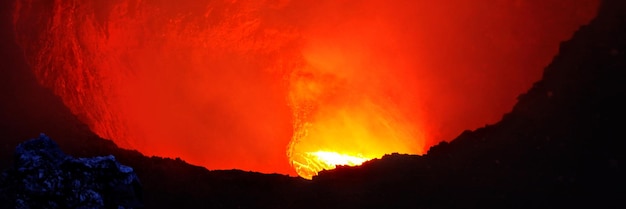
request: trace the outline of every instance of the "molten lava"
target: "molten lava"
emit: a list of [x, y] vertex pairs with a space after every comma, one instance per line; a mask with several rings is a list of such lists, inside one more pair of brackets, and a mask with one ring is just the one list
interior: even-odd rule
[[495, 0], [412, 1], [344, 0], [192, 0], [187, 1], [99, 0], [16, 0], [14, 18], [16, 37], [38, 81], [59, 96], [67, 107], [94, 132], [124, 148], [135, 149], [149, 156], [179, 157], [188, 162], [212, 169], [240, 169], [271, 173], [297, 174], [309, 179], [320, 171], [340, 165], [359, 165], [364, 161], [395, 152], [421, 154], [438, 142], [451, 139], [463, 131], [495, 122], [515, 104], [515, 98], [540, 78], [542, 70], [556, 52], [559, 42], [568, 38], [576, 28], [590, 20], [594, 14], [599, 0], [560, 1], [556, 0], [501, 1]]
[[338, 165], [345, 165], [352, 166], [359, 165], [368, 160], [370, 158], [366, 158], [359, 155], [360, 156], [351, 156], [346, 154], [342, 154], [335, 152], [322, 151], [319, 151], [315, 152], [310, 152], [306, 154], [310, 155], [324, 164], [331, 169]]
[[[292, 165], [300, 176], [310, 179], [320, 171], [333, 168], [337, 165], [357, 165], [366, 160], [383, 156], [385, 154], [395, 152], [421, 154], [424, 144], [424, 138], [419, 133], [419, 124], [406, 114], [401, 112], [397, 105], [385, 92], [395, 92], [400, 90], [386, 84], [378, 84], [368, 78], [383, 78], [375, 68], [388, 67], [378, 62], [369, 60], [371, 55], [357, 54], [355, 45], [345, 44], [348, 40], [327, 39], [315, 41], [316, 44], [305, 49], [303, 54], [307, 64], [293, 72], [290, 78], [289, 99], [294, 115], [294, 134], [287, 153]], [[335, 160], [349, 160], [344, 164]], [[329, 43], [340, 49], [335, 49]], [[392, 74], [387, 76], [402, 76]]]
[[360, 155], [354, 156], [346, 154], [341, 154], [336, 152], [322, 151], [317, 151], [315, 152], [306, 152], [297, 156], [292, 156], [292, 163], [294, 167], [300, 176], [307, 179], [312, 179], [313, 176], [317, 175], [318, 172], [322, 170], [328, 170], [333, 169], [340, 165], [349, 166], [355, 166], [360, 165], [364, 162], [372, 158], [367, 158]]

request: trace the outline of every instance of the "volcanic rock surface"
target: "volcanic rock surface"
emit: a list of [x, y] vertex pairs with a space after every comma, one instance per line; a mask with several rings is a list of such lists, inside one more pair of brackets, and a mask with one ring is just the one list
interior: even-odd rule
[[112, 155], [89, 158], [74, 158], [63, 153], [55, 142], [42, 133], [38, 138], [24, 142], [16, 147], [14, 159], [14, 167], [2, 173], [0, 180], [0, 189], [7, 204], [5, 208], [121, 208], [135, 208], [142, 207], [141, 198], [141, 187], [138, 179], [132, 168], [118, 163]]
[[[37, 85], [10, 33], [10, 12], [3, 11], [2, 23], [1, 61], [3, 66], [0, 84], [2, 91], [0, 95], [0, 132], [3, 142], [0, 169], [10, 166], [12, 149], [20, 142], [36, 133], [45, 132], [57, 139], [60, 147], [75, 156], [115, 155], [120, 162], [133, 168], [142, 181], [145, 206], [149, 208], [626, 208], [626, 204], [623, 200], [626, 195], [626, 155], [621, 122], [625, 117], [626, 77], [626, 2], [618, 0], [604, 0], [597, 17], [588, 25], [580, 28], [569, 41], [562, 43], [559, 53], [545, 70], [543, 77], [525, 94], [520, 95], [517, 105], [497, 123], [472, 131], [466, 131], [449, 143], [445, 142], [431, 148], [427, 155], [420, 156], [393, 154], [366, 163], [359, 167], [345, 167], [323, 172], [311, 181], [275, 174], [264, 174], [234, 170], [230, 171], [211, 171], [176, 160], [142, 156], [137, 152], [119, 149], [110, 141], [98, 138], [74, 117], [50, 91]], [[2, 9], [11, 8], [3, 2]]]

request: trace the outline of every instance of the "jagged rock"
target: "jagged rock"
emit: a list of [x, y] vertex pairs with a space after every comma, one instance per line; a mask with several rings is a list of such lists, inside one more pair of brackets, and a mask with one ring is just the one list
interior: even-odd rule
[[14, 208], [135, 208], [142, 207], [141, 198], [141, 189], [139, 180], [132, 168], [118, 163], [113, 155], [89, 158], [74, 158], [63, 153], [55, 142], [42, 133], [39, 138], [30, 140], [20, 144], [16, 148], [13, 168], [6, 171], [0, 177], [1, 187], [5, 194], [4, 198], [9, 200]]

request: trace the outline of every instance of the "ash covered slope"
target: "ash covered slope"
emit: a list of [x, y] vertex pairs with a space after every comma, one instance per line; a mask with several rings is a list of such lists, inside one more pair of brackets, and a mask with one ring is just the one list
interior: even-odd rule
[[[360, 206], [374, 208], [389, 208], [404, 206], [431, 208], [624, 208], [623, 198], [626, 194], [626, 161], [622, 122], [625, 117], [626, 79], [626, 2], [617, 0], [603, 1], [598, 17], [588, 25], [580, 28], [570, 40], [562, 43], [559, 54], [545, 70], [542, 80], [538, 82], [526, 93], [519, 96], [519, 101], [510, 114], [505, 115], [499, 123], [472, 131], [466, 131], [449, 143], [443, 143], [432, 147], [425, 157], [393, 155], [370, 162], [359, 168], [344, 168], [323, 173], [313, 181], [321, 187], [336, 204], [342, 204], [341, 199], [358, 199]], [[344, 192], [332, 193], [338, 188], [360, 188], [360, 192]]]

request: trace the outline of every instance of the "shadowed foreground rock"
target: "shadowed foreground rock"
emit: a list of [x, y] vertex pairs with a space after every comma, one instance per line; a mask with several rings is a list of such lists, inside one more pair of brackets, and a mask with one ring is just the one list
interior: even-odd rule
[[132, 168], [118, 163], [112, 155], [100, 157], [86, 158], [74, 158], [63, 153], [54, 141], [42, 133], [39, 138], [30, 140], [18, 145], [15, 151], [14, 167], [4, 172], [1, 179], [4, 197], [15, 208], [137, 208], [142, 206], [140, 197], [141, 189], [138, 179]]

